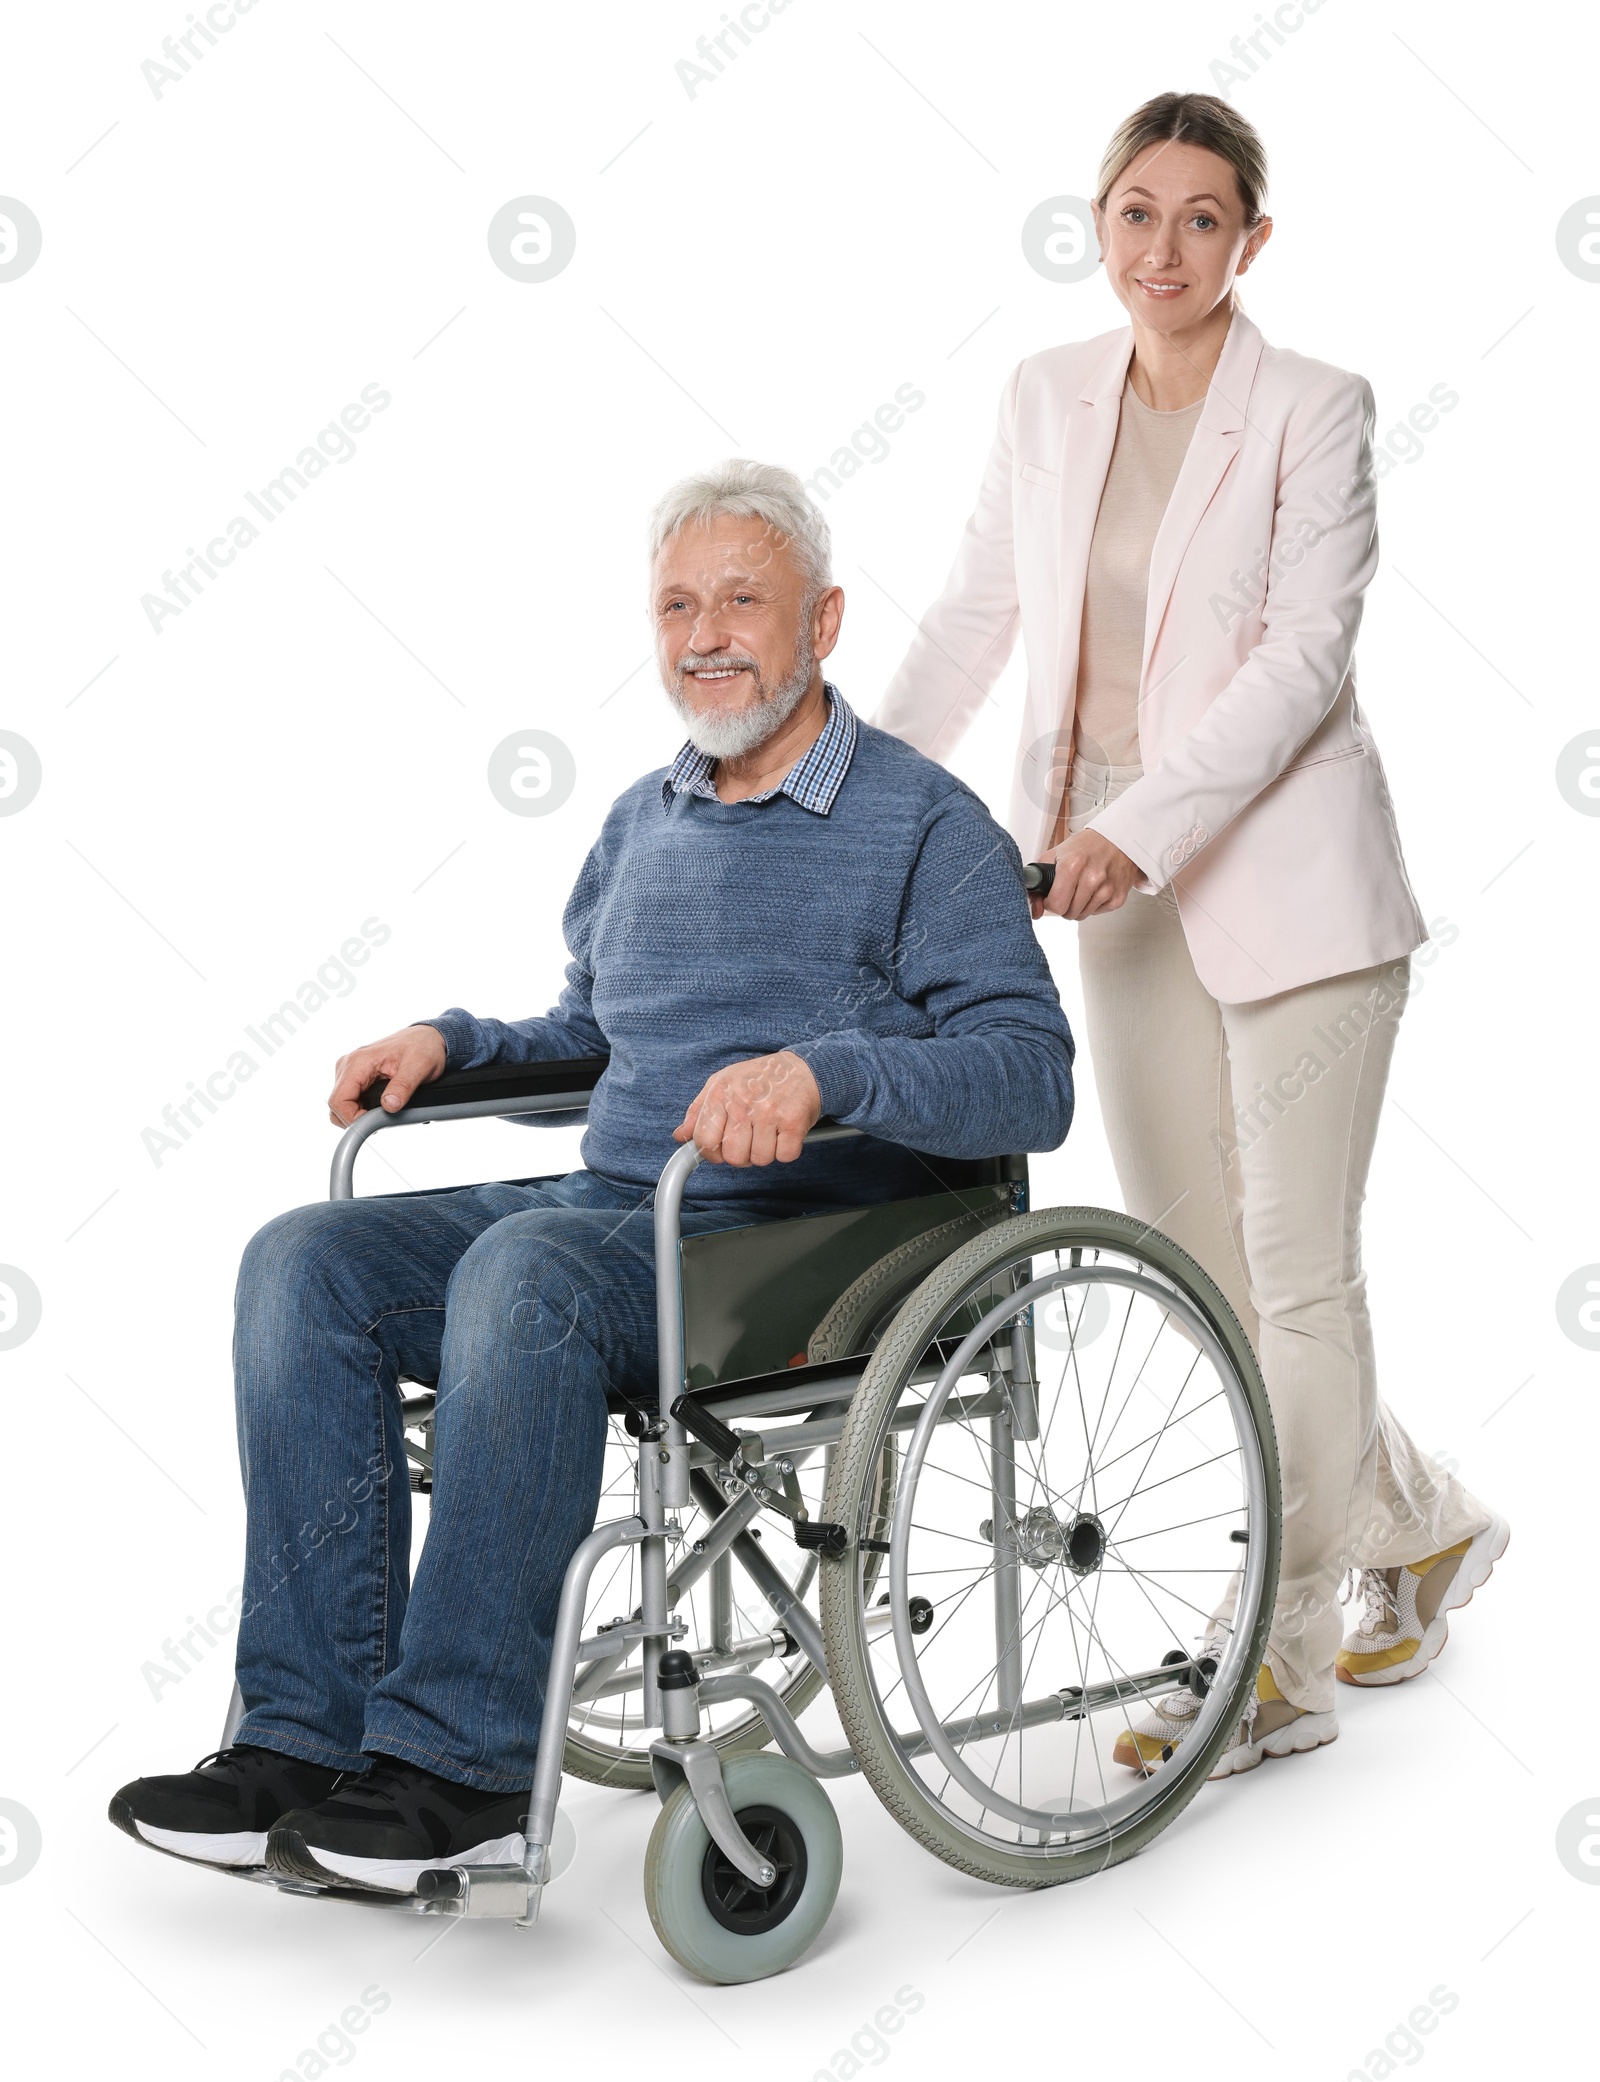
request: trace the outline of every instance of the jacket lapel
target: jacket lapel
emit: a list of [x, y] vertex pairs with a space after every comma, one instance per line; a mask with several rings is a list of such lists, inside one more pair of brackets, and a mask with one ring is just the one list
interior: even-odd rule
[[[1246, 434], [1248, 401], [1263, 345], [1260, 331], [1240, 310], [1236, 310], [1189, 446], [1152, 547], [1141, 670], [1141, 702], [1146, 694], [1151, 653], [1182, 562], [1201, 518], [1231, 464]], [[1228, 590], [1228, 573], [1217, 573], [1217, 590]]]

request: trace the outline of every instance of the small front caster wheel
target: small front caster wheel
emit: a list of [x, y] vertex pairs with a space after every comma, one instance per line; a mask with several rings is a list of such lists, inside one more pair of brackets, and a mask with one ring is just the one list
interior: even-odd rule
[[799, 1958], [819, 1935], [834, 1905], [842, 1869], [842, 1841], [837, 1817], [823, 1788], [804, 1768], [780, 1754], [758, 1753], [728, 1757], [722, 1769], [729, 1801], [742, 1829], [777, 1871], [772, 1886], [762, 1889], [745, 1879], [713, 1842], [684, 1783], [664, 1803], [650, 1837], [643, 1874], [646, 1905], [659, 1940], [678, 1962], [704, 1980], [722, 1985], [756, 1980], [780, 1972]]

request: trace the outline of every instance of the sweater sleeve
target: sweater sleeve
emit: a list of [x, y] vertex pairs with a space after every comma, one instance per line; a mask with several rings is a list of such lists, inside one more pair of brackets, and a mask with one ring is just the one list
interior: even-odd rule
[[1066, 1137], [1073, 1113], [1073, 1040], [1031, 920], [1017, 847], [964, 789], [945, 798], [925, 820], [884, 974], [871, 988], [897, 996], [932, 1022], [927, 1038], [883, 1034], [850, 1025], [791, 1044], [816, 1076], [826, 1117], [931, 1154], [966, 1158], [1055, 1149]]
[[478, 1017], [457, 1006], [419, 1023], [436, 1027], [447, 1044], [446, 1070], [472, 1069], [496, 1062], [517, 1063], [599, 1057], [609, 1054], [609, 1041], [594, 1017], [592, 1002], [593, 978], [590, 960], [594, 915], [606, 878], [604, 837], [590, 851], [565, 910], [562, 927], [571, 958], [565, 973], [565, 986], [556, 1004], [546, 1014], [510, 1021]]

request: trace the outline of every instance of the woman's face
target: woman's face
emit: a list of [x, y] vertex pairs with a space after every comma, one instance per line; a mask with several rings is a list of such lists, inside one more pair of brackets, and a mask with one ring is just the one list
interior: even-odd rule
[[1136, 322], [1164, 333], [1180, 333], [1194, 326], [1230, 297], [1234, 280], [1249, 264], [1272, 231], [1269, 218], [1248, 229], [1233, 170], [1222, 157], [1192, 144], [1165, 142], [1150, 146], [1133, 160], [1113, 185], [1104, 209], [1095, 208], [1101, 255], [1114, 291]]

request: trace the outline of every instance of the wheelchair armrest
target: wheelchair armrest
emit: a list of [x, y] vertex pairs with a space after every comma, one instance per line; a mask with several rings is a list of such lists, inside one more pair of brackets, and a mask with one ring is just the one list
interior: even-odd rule
[[[495, 1063], [474, 1069], [449, 1072], [416, 1090], [411, 1106], [432, 1108], [483, 1102], [545, 1097], [554, 1094], [593, 1090], [607, 1066], [608, 1056], [514, 1064]], [[359, 1094], [363, 1111], [378, 1109], [388, 1079], [378, 1078]]]
[[387, 1128], [458, 1118], [543, 1114], [555, 1122], [581, 1114], [607, 1066], [608, 1056], [521, 1064], [495, 1064], [447, 1074], [418, 1088], [404, 1108], [389, 1114], [378, 1104], [388, 1080], [377, 1079], [360, 1093], [362, 1110], [347, 1127], [334, 1154], [330, 1179], [330, 1199], [347, 1199], [353, 1196], [353, 1169], [359, 1147], [372, 1133]]

